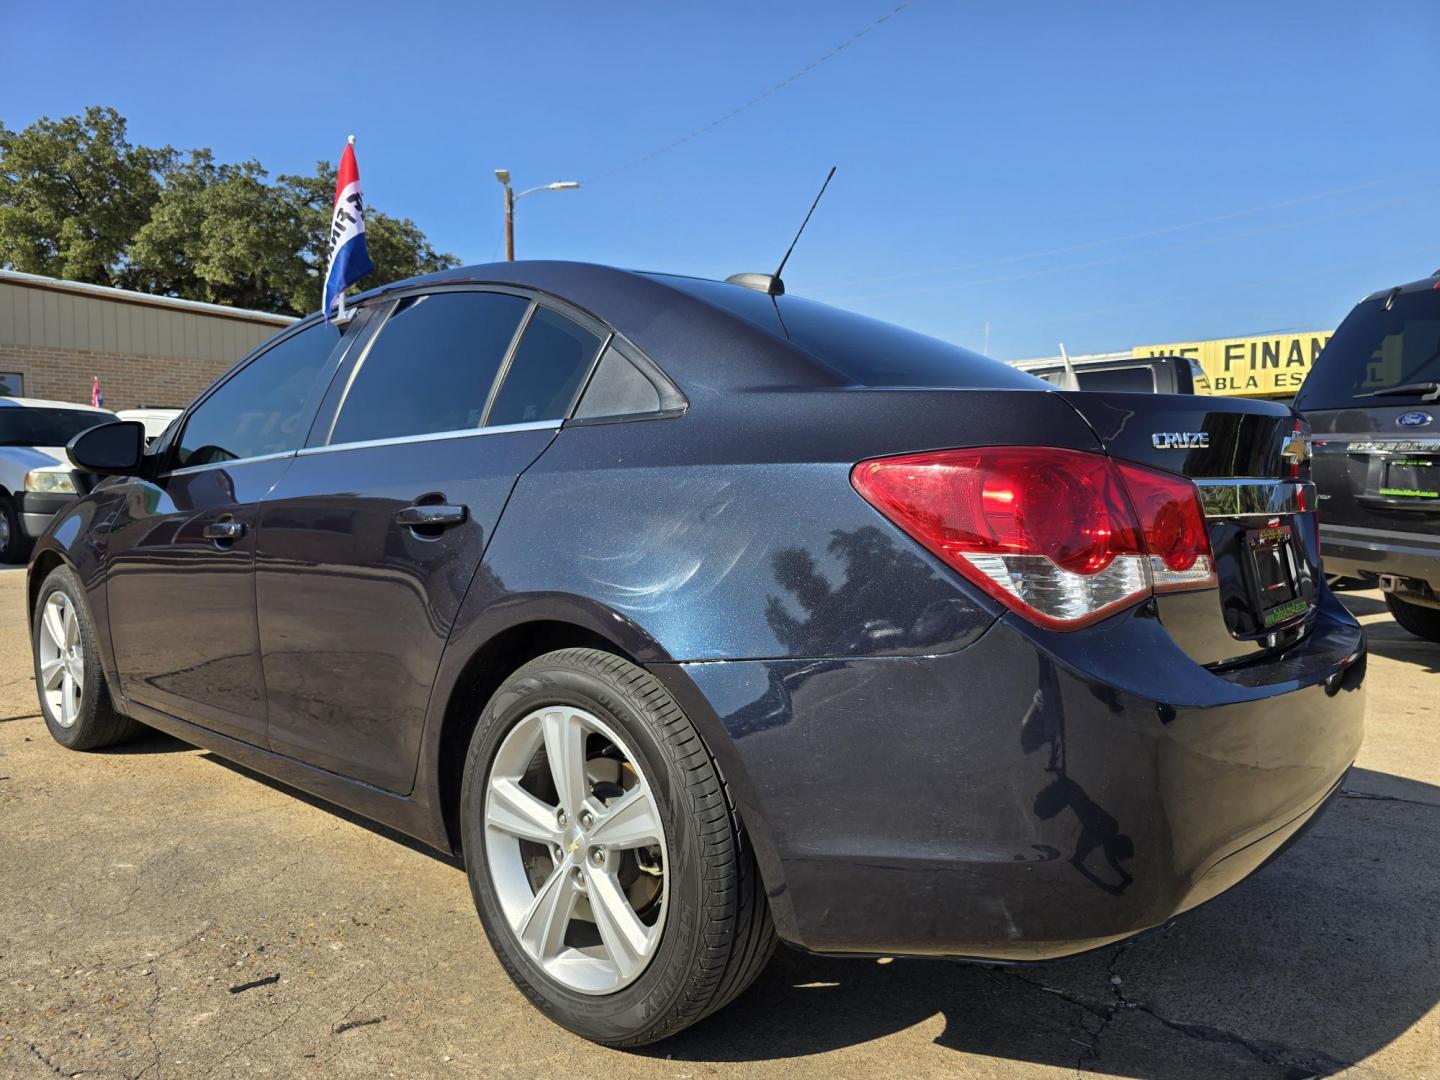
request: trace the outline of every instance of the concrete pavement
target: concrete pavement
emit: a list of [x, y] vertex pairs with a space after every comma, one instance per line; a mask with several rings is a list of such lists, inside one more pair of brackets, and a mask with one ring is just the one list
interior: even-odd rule
[[1344, 798], [1282, 859], [1170, 928], [1119, 948], [1045, 967], [995, 969], [942, 962], [821, 959], [783, 950], [747, 996], [692, 1030], [639, 1054], [601, 1050], [548, 1023], [512, 988], [481, 934], [462, 871], [376, 828], [159, 734], [112, 752], [73, 754], [53, 743], [37, 714], [19, 571], [0, 570], [0, 1076], [228, 1077], [729, 1076], [1045, 1076], [1087, 1071], [1137, 1077], [1297, 1077], [1350, 1070], [1353, 1076], [1440, 1077], [1440, 647], [1413, 640], [1389, 620], [1375, 592], [1344, 597], [1372, 632], [1368, 739]]

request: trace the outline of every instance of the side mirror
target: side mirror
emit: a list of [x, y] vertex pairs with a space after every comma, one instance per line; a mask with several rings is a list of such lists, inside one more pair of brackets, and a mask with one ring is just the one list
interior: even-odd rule
[[99, 475], [133, 476], [139, 474], [145, 447], [145, 432], [143, 424], [137, 421], [118, 421], [103, 424], [89, 429], [72, 438], [66, 448], [68, 458], [77, 469]]

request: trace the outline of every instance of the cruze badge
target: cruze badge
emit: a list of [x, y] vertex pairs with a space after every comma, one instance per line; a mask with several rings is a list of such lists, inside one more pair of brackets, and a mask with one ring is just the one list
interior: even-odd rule
[[1152, 443], [1156, 449], [1184, 449], [1209, 448], [1209, 433], [1202, 432], [1156, 432], [1152, 434]]

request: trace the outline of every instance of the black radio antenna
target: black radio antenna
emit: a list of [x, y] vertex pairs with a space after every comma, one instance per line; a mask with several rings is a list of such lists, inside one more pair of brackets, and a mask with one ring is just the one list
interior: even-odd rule
[[[836, 166], [832, 166], [793, 240], [782, 259], [773, 276], [778, 285], [781, 280], [781, 275], [784, 267], [800, 238], [836, 170]], [[779, 291], [783, 292], [783, 285]]]
[[763, 292], [773, 297], [783, 295], [785, 291], [781, 273], [797, 244], [837, 168], [832, 166], [793, 240], [781, 260], [774, 274], [768, 275], [753, 273], [744, 273], [732, 275], [725, 280], [729, 283], [737, 284]]

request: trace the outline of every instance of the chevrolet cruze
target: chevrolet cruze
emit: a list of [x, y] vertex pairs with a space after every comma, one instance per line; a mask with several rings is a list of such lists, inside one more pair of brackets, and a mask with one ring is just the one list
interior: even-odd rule
[[49, 731], [65, 747], [93, 750], [156, 727], [463, 857], [483, 927], [515, 984], [555, 1021], [602, 1044], [635, 1045], [665, 1037], [724, 1006], [759, 974], [778, 939], [817, 952], [1031, 961], [1076, 954], [1150, 929], [1238, 882], [1294, 837], [1336, 791], [1360, 744], [1365, 640], [1323, 582], [1304, 424], [1281, 404], [1185, 395], [1062, 392], [1007, 366], [933, 339], [786, 294], [778, 279], [749, 275], [725, 283], [549, 261], [473, 267], [392, 285], [358, 297], [343, 325], [305, 319], [238, 363], [147, 449], [140, 424], [110, 423], [70, 443], [75, 466], [106, 477], [54, 522], [31, 561], [29, 591], [38, 690]]

